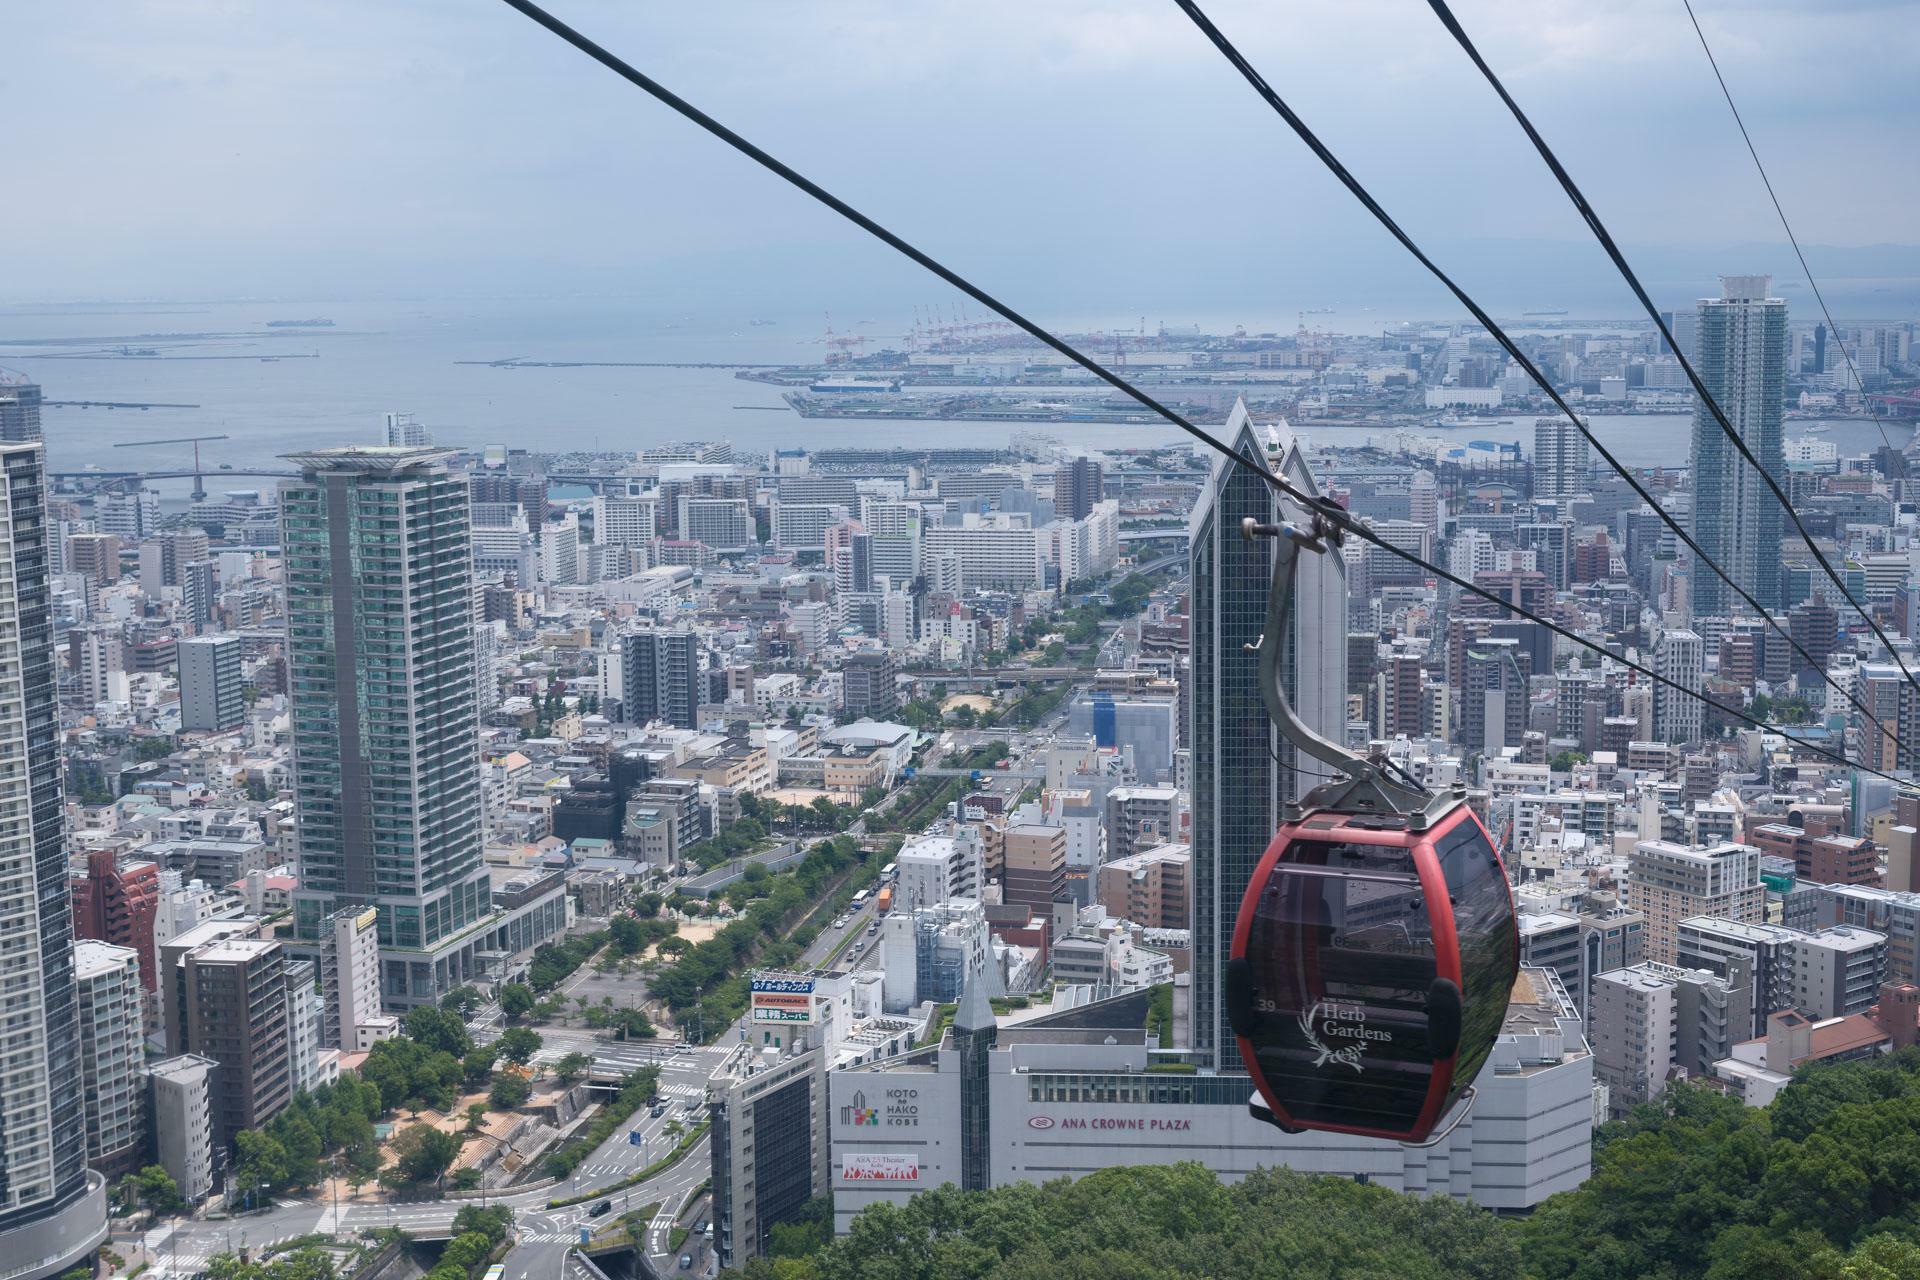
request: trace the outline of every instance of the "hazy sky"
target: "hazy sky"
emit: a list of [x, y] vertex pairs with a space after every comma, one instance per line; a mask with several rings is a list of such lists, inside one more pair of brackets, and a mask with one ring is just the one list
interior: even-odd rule
[[[712, 291], [776, 312], [832, 300], [948, 296], [889, 255], [504, 6], [488, 0], [114, 0], [15, 0], [6, 6], [0, 85], [8, 193], [0, 202], [0, 295], [13, 299], [605, 291], [655, 293], [665, 306]], [[1271, 297], [1304, 306], [1370, 297], [1419, 300], [1438, 295], [1167, 1], [1003, 0], [703, 4], [552, 0], [559, 15], [983, 283], [1082, 314], [1236, 307]], [[1420, 0], [1217, 0], [1208, 11], [1403, 223], [1493, 300], [1548, 303], [1604, 292], [1605, 264], [1519, 133]], [[1458, 0], [1455, 9], [1651, 280], [1680, 289], [1708, 272], [1780, 265], [1774, 218], [1678, 0]], [[1920, 5], [1913, 0], [1697, 0], [1699, 13], [1804, 242], [1843, 249], [1815, 258], [1823, 275], [1920, 277], [1920, 182], [1911, 68], [1920, 64]]]

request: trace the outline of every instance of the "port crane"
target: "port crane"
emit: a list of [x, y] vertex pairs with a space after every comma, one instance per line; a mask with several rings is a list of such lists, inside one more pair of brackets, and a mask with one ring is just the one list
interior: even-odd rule
[[190, 498], [196, 502], [204, 501], [207, 496], [204, 485], [204, 475], [200, 457], [200, 442], [225, 440], [231, 437], [224, 434], [185, 437], [115, 443], [115, 448], [144, 447], [192, 443], [194, 455], [193, 473], [194, 485]]

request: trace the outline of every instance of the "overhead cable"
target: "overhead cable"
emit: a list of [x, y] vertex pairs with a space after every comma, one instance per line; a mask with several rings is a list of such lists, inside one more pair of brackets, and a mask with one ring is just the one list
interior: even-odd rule
[[1716, 574], [1834, 690], [1850, 702], [1882, 733], [1879, 719], [1855, 691], [1839, 683], [1824, 666], [1751, 592], [1718, 564], [1631, 471], [1599, 439], [1542, 372], [1505, 331], [1457, 282], [1433, 261], [1260, 74], [1233, 43], [1192, 0], [1174, 1], [1323, 164], [1401, 245], [1463, 305], [1574, 426], [1598, 454], [1633, 490], [1703, 565]]
[[1731, 94], [1714, 54], [1689, 0], [1683, 0], [1683, 4], [1748, 151], [1799, 261], [1808, 284], [1820, 307], [1828, 327], [1846, 360], [1855, 383], [1878, 429], [1885, 447], [1892, 451], [1884, 420], [1868, 398], [1853, 356], [1841, 336], [1771, 181]]
[[1255, 458], [1237, 453], [1176, 412], [751, 142], [529, 0], [502, 1], [712, 135], [926, 269], [1214, 451], [1254, 473], [1278, 491], [1344, 532], [1463, 590], [1674, 691], [1833, 762], [1903, 784], [1905, 780], [1790, 733], [1782, 727], [1715, 700], [1528, 609], [1391, 543], [1331, 500], [1303, 490]]
[[[1556, 155], [1478, 51], [1443, 0], [1428, 0], [1430, 6], [1515, 118], [1677, 358], [1697, 397], [1747, 464], [1760, 476], [1793, 524], [1800, 537], [1842, 597], [1859, 613], [1909, 681], [1920, 685], [1896, 647], [1865, 606], [1848, 591], [1845, 582], [1816, 543], [1785, 490], [1753, 452], [1704, 383], [1608, 231]], [[1759, 610], [1762, 617], [1771, 617], [1766, 610]]]

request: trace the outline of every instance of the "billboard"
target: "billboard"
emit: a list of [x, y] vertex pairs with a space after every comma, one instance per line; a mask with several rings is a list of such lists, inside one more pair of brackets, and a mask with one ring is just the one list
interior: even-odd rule
[[755, 1006], [752, 1011], [752, 1021], [760, 1022], [808, 1023], [812, 1021], [811, 1013], [806, 1011]]
[[805, 994], [766, 992], [756, 992], [752, 997], [752, 1004], [756, 1007], [782, 1008], [806, 1010], [810, 1011], [812, 1007], [813, 997]]
[[844, 1181], [893, 1182], [913, 1182], [919, 1180], [919, 1165], [917, 1153], [848, 1152], [843, 1154], [841, 1174]]
[[751, 990], [755, 993], [767, 992], [805, 994], [810, 994], [814, 989], [814, 980], [810, 977], [789, 977], [755, 976], [751, 982]]

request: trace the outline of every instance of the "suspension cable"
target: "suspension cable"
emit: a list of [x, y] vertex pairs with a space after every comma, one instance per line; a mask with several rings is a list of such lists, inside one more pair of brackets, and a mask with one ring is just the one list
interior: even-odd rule
[[1534, 382], [1608, 464], [1650, 508], [1702, 564], [1715, 573], [1832, 688], [1851, 703], [1880, 732], [1884, 732], [1878, 717], [1854, 691], [1840, 684], [1825, 667], [1751, 592], [1718, 564], [1631, 471], [1599, 439], [1507, 332], [1454, 280], [1432, 260], [1257, 71], [1250, 62], [1199, 7], [1195, 0], [1174, 0], [1180, 8], [1343, 185], [1407, 251], [1463, 305]]
[[1901, 784], [1905, 780], [1791, 733], [1744, 710], [1723, 704], [1571, 630], [1390, 542], [1329, 499], [1305, 491], [1255, 458], [1239, 454], [1151, 396], [751, 142], [529, 0], [501, 0], [506, 4], [711, 134], [986, 307], [1229, 460], [1254, 473], [1279, 492], [1354, 537], [1399, 558], [1440, 579], [1674, 691], [1828, 760]]
[[1855, 599], [1825, 554], [1820, 550], [1785, 490], [1754, 454], [1680, 348], [1666, 322], [1586, 198], [1560, 161], [1471, 41], [1444, 0], [1429, 0], [1429, 5], [1513, 115], [1676, 356], [1696, 395], [1745, 462], [1759, 475], [1792, 522], [1799, 535], [1842, 597], [1857, 611], [1911, 683], [1920, 684], [1878, 622], [1861, 602]]

